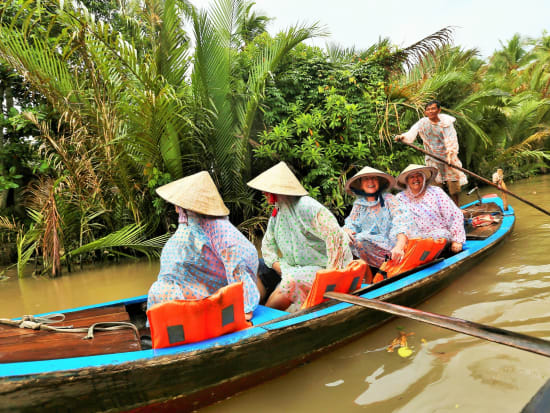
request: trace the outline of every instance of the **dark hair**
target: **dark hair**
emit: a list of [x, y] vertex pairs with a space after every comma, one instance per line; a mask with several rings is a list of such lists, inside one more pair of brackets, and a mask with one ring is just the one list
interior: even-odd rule
[[437, 108], [440, 109], [441, 107], [441, 103], [437, 100], [432, 100], [428, 102], [427, 102], [424, 107], [425, 109], [429, 106], [436, 104]]
[[371, 196], [378, 200], [380, 203], [381, 207], [385, 207], [385, 203], [382, 193], [383, 195], [383, 190], [379, 189], [378, 191], [373, 194], [368, 194], [363, 191], [363, 190], [350, 187], [351, 191], [357, 195], [359, 195], [364, 197]]

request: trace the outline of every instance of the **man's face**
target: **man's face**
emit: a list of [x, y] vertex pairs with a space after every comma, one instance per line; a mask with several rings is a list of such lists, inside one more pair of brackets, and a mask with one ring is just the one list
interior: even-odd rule
[[437, 121], [438, 119], [438, 115], [440, 112], [440, 108], [437, 107], [437, 104], [433, 103], [425, 108], [425, 116], [429, 118], [429, 119], [433, 121]]

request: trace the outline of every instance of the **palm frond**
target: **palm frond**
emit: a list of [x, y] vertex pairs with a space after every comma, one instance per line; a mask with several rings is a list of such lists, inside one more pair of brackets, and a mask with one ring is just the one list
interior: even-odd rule
[[117, 254], [116, 248], [126, 248], [141, 252], [149, 257], [155, 256], [159, 256], [159, 251], [171, 234], [167, 234], [151, 239], [147, 240], [143, 238], [144, 227], [136, 224], [131, 224], [115, 232], [68, 252], [63, 258], [64, 260], [68, 256], [74, 256], [96, 250], [108, 249]]
[[451, 43], [454, 29], [452, 26], [447, 26], [435, 32], [413, 44], [395, 53], [396, 57], [396, 61], [400, 61], [409, 70], [416, 65], [421, 63], [427, 56], [434, 55], [440, 47], [447, 45]]

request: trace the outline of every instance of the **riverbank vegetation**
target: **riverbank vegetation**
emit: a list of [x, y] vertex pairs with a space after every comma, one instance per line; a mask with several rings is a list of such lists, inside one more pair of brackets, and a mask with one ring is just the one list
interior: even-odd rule
[[514, 36], [485, 61], [474, 51], [452, 46], [452, 29], [446, 28], [402, 50], [385, 38], [366, 50], [344, 49], [335, 45], [319, 48], [309, 46], [303, 41], [326, 34], [321, 25], [297, 25], [275, 35], [265, 31], [271, 17], [256, 14], [253, 3], [242, 0], [217, 0], [209, 10], [198, 10], [184, 0], [127, 1], [121, 9], [116, 1], [85, 1], [78, 3], [50, 0], [32, 1], [10, 0], [0, 9], [0, 96], [2, 119], [0, 130], [0, 234], [3, 243], [15, 245], [19, 275], [29, 260], [40, 261], [40, 271], [59, 276], [62, 267], [113, 256], [157, 255], [173, 226], [173, 210], [154, 194], [155, 187], [200, 170], [210, 171], [237, 225], [253, 238], [265, 222], [264, 203], [244, 183], [280, 159], [290, 164], [310, 192], [342, 219], [352, 203], [343, 190], [345, 179], [366, 164], [395, 174], [411, 162], [424, 162], [419, 154], [392, 141], [391, 136], [406, 130], [422, 115], [424, 102], [435, 98], [441, 101], [445, 111], [456, 117], [463, 166], [487, 177], [498, 167], [504, 168], [509, 181], [545, 172], [549, 160], [550, 108], [550, 36], [544, 32], [537, 40]]

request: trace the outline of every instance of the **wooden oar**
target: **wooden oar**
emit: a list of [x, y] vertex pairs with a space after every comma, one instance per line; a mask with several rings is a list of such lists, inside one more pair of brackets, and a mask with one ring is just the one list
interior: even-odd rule
[[466, 173], [487, 184], [493, 186], [497, 188], [503, 192], [508, 194], [523, 202], [540, 211], [550, 216], [550, 212], [517, 195], [503, 187], [496, 184], [491, 181], [476, 174], [466, 169], [452, 164], [448, 162], [444, 159], [437, 156], [415, 145], [400, 140], [400, 142], [433, 158], [447, 165]]
[[323, 296], [333, 299], [385, 312], [423, 322], [483, 339], [520, 349], [545, 356], [550, 357], [550, 341], [507, 330], [457, 318], [423, 311], [374, 299], [368, 299], [348, 294], [333, 292], [327, 292]]

